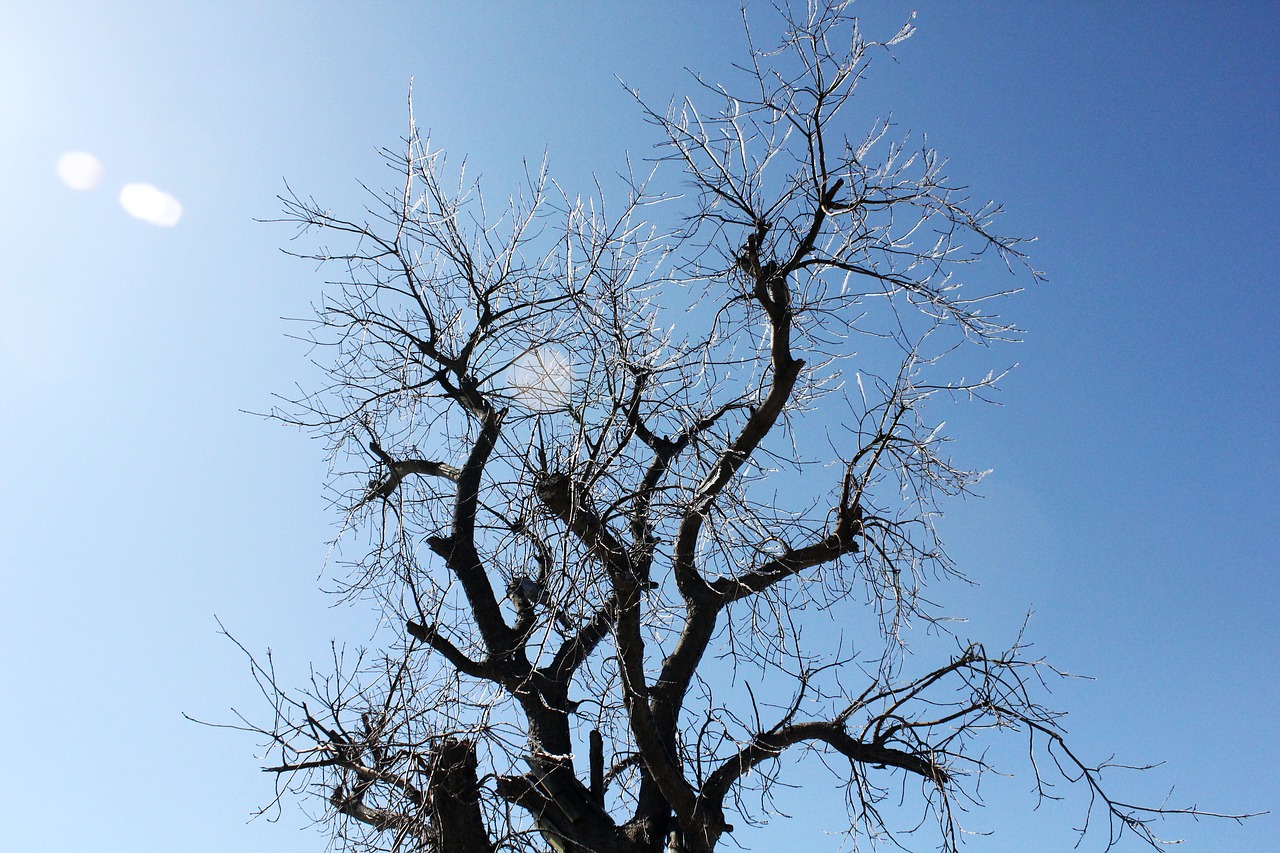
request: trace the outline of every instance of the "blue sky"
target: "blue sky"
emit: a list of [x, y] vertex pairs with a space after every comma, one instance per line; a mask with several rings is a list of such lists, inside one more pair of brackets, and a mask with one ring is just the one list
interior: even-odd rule
[[[334, 519], [324, 504], [321, 448], [304, 436], [246, 415], [312, 375], [282, 316], [305, 316], [323, 277], [279, 252], [292, 232], [269, 224], [284, 182], [341, 210], [361, 204], [358, 179], [376, 185], [389, 176], [375, 152], [403, 135], [410, 77], [419, 121], [455, 157], [465, 154], [497, 197], [518, 184], [522, 158], [548, 154], [553, 175], [570, 189], [619, 170], [626, 149], [643, 156], [655, 139], [613, 75], [658, 103], [690, 87], [684, 66], [715, 76], [742, 53], [737, 4], [611, 4], [14, 2], [0, 6], [0, 563], [7, 589], [0, 599], [0, 723], [9, 769], [0, 779], [6, 850], [322, 850], [324, 841], [289, 804], [279, 825], [245, 819], [272, 795], [247, 739], [186, 724], [180, 713], [218, 719], [259, 706], [243, 661], [216, 630], [215, 613], [251, 648], [273, 647], [284, 671], [301, 677], [334, 636], [358, 644], [372, 629], [367, 613], [333, 608], [318, 588]], [[1280, 808], [1277, 597], [1280, 455], [1277, 251], [1280, 247], [1280, 7], [1267, 3], [920, 3], [916, 35], [873, 71], [860, 107], [867, 120], [890, 110], [900, 129], [927, 133], [957, 179], [1006, 204], [1005, 230], [1040, 236], [1033, 258], [1051, 282], [1019, 296], [1010, 310], [1027, 340], [997, 355], [1018, 364], [997, 407], [971, 407], [948, 418], [960, 460], [993, 471], [979, 499], [954, 506], [944, 527], [960, 566], [983, 586], [935, 589], [935, 596], [973, 619], [966, 634], [1006, 643], [1029, 608], [1036, 651], [1097, 681], [1065, 684], [1054, 697], [1087, 756], [1167, 762], [1131, 789], [1213, 808], [1255, 811]], [[993, 787], [970, 850], [1071, 851], [1081, 800], [1031, 814], [1024, 775]], [[1245, 825], [1180, 823], [1167, 829], [1199, 851], [1280, 849], [1280, 817]], [[116, 200], [121, 186], [150, 183], [182, 202], [178, 225], [160, 228], [126, 215]], [[786, 850], [800, 836], [830, 848], [812, 790], [793, 808], [814, 813], [740, 840], [757, 851]], [[98, 190], [73, 192], [54, 173], [60, 154], [91, 151], [106, 167]], [[868, 32], [889, 35], [914, 7], [894, 0], [861, 10]]]

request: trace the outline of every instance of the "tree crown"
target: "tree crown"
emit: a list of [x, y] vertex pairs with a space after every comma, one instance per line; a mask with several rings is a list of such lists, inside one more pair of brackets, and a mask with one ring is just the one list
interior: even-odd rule
[[[254, 664], [275, 713], [267, 735], [282, 788], [319, 790], [335, 835], [357, 849], [648, 851], [711, 851], [734, 826], [765, 819], [767, 798], [797, 752], [819, 752], [846, 788], [851, 834], [877, 838], [896, 831], [890, 786], [904, 784], [950, 851], [961, 838], [957, 805], [976, 802], [976, 783], [988, 768], [981, 740], [992, 730], [1015, 730], [1029, 740], [1042, 796], [1048, 766], [1082, 785], [1107, 817], [1109, 843], [1128, 830], [1154, 844], [1150, 820], [1175, 809], [1133, 807], [1104, 794], [1100, 768], [1077, 759], [1034, 687], [1056, 671], [1017, 644], [1000, 653], [963, 641], [947, 659], [922, 667], [902, 651], [910, 624], [937, 619], [922, 593], [931, 578], [958, 574], [935, 531], [940, 499], [968, 491], [981, 475], [952, 464], [931, 399], [988, 397], [1000, 374], [954, 375], [957, 353], [1006, 341], [1017, 332], [997, 311], [1013, 287], [991, 286], [987, 260], [1033, 281], [1042, 278], [1022, 253], [1027, 241], [997, 231], [998, 207], [947, 181], [944, 159], [879, 121], [855, 130], [847, 114], [870, 61], [912, 35], [911, 22], [883, 43], [865, 40], [843, 2], [781, 9], [781, 43], [766, 50], [752, 42], [736, 88], [698, 82], [698, 96], [644, 109], [662, 143], [644, 172], [628, 167], [621, 205], [565, 193], [542, 167], [528, 170], [525, 188], [498, 208], [411, 123], [403, 150], [386, 153], [399, 181], [360, 217], [345, 218], [290, 192], [284, 219], [324, 236], [325, 247], [299, 254], [339, 270], [318, 307], [312, 340], [325, 354], [326, 385], [274, 413], [326, 440], [343, 527], [346, 593], [375, 602], [395, 630], [388, 647], [295, 693]], [[686, 184], [678, 193], [656, 189], [673, 167]]]

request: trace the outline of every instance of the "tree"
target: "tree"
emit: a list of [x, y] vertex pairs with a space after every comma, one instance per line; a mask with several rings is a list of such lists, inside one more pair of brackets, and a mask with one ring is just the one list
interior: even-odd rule
[[[621, 209], [563, 192], [540, 167], [501, 213], [411, 125], [403, 151], [386, 153], [401, 181], [362, 216], [348, 220], [290, 192], [285, 219], [335, 245], [298, 253], [341, 270], [318, 309], [313, 342], [327, 352], [327, 384], [273, 413], [324, 438], [332, 461], [347, 596], [376, 604], [387, 643], [296, 690], [278, 682], [269, 660], [252, 665], [274, 712], [268, 724], [245, 724], [268, 739], [279, 790], [319, 795], [334, 835], [353, 850], [709, 851], [756, 819], [798, 754], [817, 755], [846, 787], [853, 836], [893, 836], [899, 795], [936, 823], [940, 848], [958, 849], [961, 807], [975, 803], [991, 734], [1022, 736], [1041, 798], [1058, 776], [1079, 785], [1103, 819], [1108, 848], [1127, 833], [1156, 845], [1153, 820], [1192, 810], [1128, 805], [1103, 788], [1104, 766], [1078, 759], [1039, 692], [1041, 681], [1062, 675], [1019, 643], [999, 652], [959, 638], [948, 658], [922, 664], [904, 645], [918, 625], [946, 628], [923, 594], [927, 581], [959, 575], [934, 530], [942, 500], [971, 490], [980, 475], [953, 465], [934, 409], [951, 400], [986, 399], [1000, 375], [964, 380], [951, 365], [1016, 333], [995, 311], [1009, 291], [969, 274], [995, 263], [1033, 283], [1041, 278], [1022, 253], [1026, 241], [995, 230], [998, 205], [977, 203], [948, 181], [937, 153], [894, 137], [886, 121], [850, 136], [844, 112], [871, 59], [911, 35], [911, 23], [882, 44], [864, 40], [842, 2], [782, 12], [785, 36], [777, 49], [750, 48], [741, 86], [698, 85], [713, 111], [685, 99], [662, 111], [640, 104], [663, 142], [652, 172], [627, 171]], [[674, 166], [690, 191], [665, 193], [658, 184]]]

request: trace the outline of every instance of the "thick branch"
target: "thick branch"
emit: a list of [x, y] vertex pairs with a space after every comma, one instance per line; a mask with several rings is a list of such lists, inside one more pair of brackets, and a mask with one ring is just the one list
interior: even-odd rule
[[409, 835], [413, 828], [413, 821], [398, 810], [369, 807], [358, 796], [350, 794], [341, 787], [336, 787], [329, 799], [336, 811], [380, 831], [396, 830]]
[[480, 488], [484, 468], [495, 446], [501, 427], [504, 412], [488, 407], [481, 418], [480, 429], [468, 458], [459, 475], [450, 537], [448, 541], [447, 563], [461, 582], [477, 625], [491, 654], [502, 654], [510, 651], [514, 645], [510, 630], [501, 614], [498, 601], [481, 561], [476, 544], [476, 527]]
[[[843, 184], [842, 178], [824, 191], [813, 213], [809, 231], [796, 247], [787, 263], [780, 268], [773, 262], [760, 264], [756, 255], [753, 295], [768, 315], [770, 335], [770, 364], [773, 374], [772, 383], [759, 408], [754, 410], [737, 436], [714, 463], [710, 472], [698, 489], [692, 506], [683, 519], [676, 539], [674, 569], [677, 583], [687, 600], [705, 593], [705, 584], [697, 574], [694, 557], [702, 524], [723, 489], [773, 428], [790, 398], [805, 362], [792, 356], [790, 344], [792, 313], [787, 278], [812, 251], [826, 217], [826, 210]], [[762, 238], [767, 226], [760, 224], [755, 232]], [[753, 256], [758, 252], [758, 245], [751, 249]]]
[[580, 630], [563, 644], [551, 663], [543, 672], [551, 680], [567, 685], [574, 673], [590, 656], [598, 646], [608, 635], [616, 620], [618, 609], [616, 594], [610, 598]]
[[673, 568], [678, 587], [687, 600], [707, 597], [707, 587], [697, 573], [695, 556], [699, 534], [709, 511], [725, 487], [775, 425], [792, 393], [804, 364], [804, 360], [792, 358], [789, 345], [789, 312], [784, 312], [771, 324], [773, 332], [772, 353], [773, 382], [759, 408], [754, 410], [739, 434], [714, 463], [710, 472], [698, 488], [693, 504], [683, 519], [676, 537]]
[[786, 553], [767, 562], [757, 568], [735, 577], [720, 577], [711, 583], [711, 588], [727, 603], [754, 595], [809, 568], [828, 563], [848, 554], [856, 553], [860, 547], [856, 537], [862, 531], [862, 512], [857, 504], [840, 508], [835, 530], [812, 544], [796, 549], [789, 549]]
[[437, 477], [457, 482], [462, 472], [447, 463], [424, 459], [413, 459], [397, 460], [384, 450], [376, 439], [371, 439], [368, 445], [371, 451], [386, 465], [388, 473], [382, 481], [372, 484], [366, 496], [365, 501], [377, 498], [387, 499], [391, 496], [407, 476], [414, 474]]
[[429, 808], [432, 824], [439, 838], [439, 850], [487, 853], [495, 849], [480, 809], [480, 784], [478, 774], [478, 763], [475, 744], [470, 740], [449, 738], [436, 747], [431, 764], [431, 780], [429, 788]]
[[537, 489], [539, 498], [589, 549], [592, 553], [611, 574], [632, 576], [632, 568], [626, 548], [585, 500], [568, 476], [563, 474], [551, 474], [540, 480]]
[[608, 570], [618, 608], [616, 632], [624, 697], [637, 747], [653, 782], [660, 787], [664, 800], [685, 822], [692, 819], [696, 803], [695, 793], [685, 778], [672, 748], [673, 744], [656, 722], [651, 708], [646, 673], [640, 602], [641, 583], [635, 576], [625, 550], [603, 523], [576, 495], [569, 478], [564, 475], [551, 475], [538, 486], [539, 497], [592, 551]]
[[946, 770], [928, 757], [857, 740], [838, 722], [815, 721], [790, 725], [759, 735], [712, 773], [703, 787], [703, 797], [719, 804], [740, 777], [762, 762], [779, 757], [788, 747], [807, 742], [823, 742], [845, 756], [852, 762], [899, 767], [929, 780], [940, 787], [945, 785], [950, 778]]
[[438, 625], [422, 625], [411, 620], [406, 625], [408, 633], [431, 648], [443, 657], [460, 672], [475, 678], [494, 680], [497, 675], [489, 664], [475, 661], [468, 657], [451, 642], [439, 633]]
[[[622, 853], [624, 848], [615, 823], [587, 787], [583, 786], [568, 767], [554, 762], [530, 761], [533, 770], [520, 776], [502, 776], [497, 779], [496, 790], [500, 797], [523, 808], [533, 817], [536, 828], [552, 845], [555, 850], [577, 853]], [[460, 852], [469, 848], [457, 848]]]

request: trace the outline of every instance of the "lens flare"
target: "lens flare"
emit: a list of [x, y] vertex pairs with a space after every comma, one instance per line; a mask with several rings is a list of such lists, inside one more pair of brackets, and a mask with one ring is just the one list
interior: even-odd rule
[[56, 170], [59, 177], [67, 186], [75, 190], [86, 191], [94, 189], [99, 186], [105, 170], [100, 160], [92, 154], [82, 151], [66, 152], [57, 161]]
[[148, 184], [132, 183], [124, 186], [119, 195], [119, 202], [126, 212], [135, 217], [161, 227], [169, 227], [177, 224], [182, 214], [182, 207], [175, 197]]

